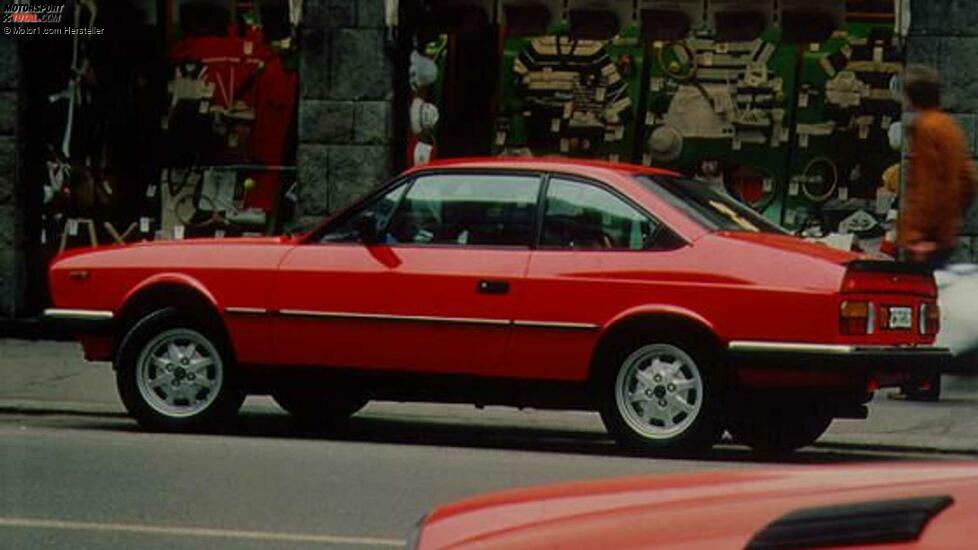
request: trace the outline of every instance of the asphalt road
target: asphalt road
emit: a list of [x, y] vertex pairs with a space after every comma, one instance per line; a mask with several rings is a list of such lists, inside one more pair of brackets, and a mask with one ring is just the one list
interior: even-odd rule
[[[356, 548], [399, 548], [415, 521], [432, 506], [487, 491], [580, 479], [738, 468], [768, 468], [773, 464], [755, 462], [746, 449], [721, 445], [707, 456], [680, 460], [652, 459], [623, 455], [607, 437], [596, 415], [457, 406], [372, 403], [342, 432], [300, 430], [266, 398], [250, 398], [239, 423], [218, 434], [192, 435], [143, 433], [124, 413], [115, 394], [111, 368], [85, 365], [72, 344], [0, 340], [0, 548]], [[824, 464], [886, 460], [974, 460], [978, 452], [978, 393], [968, 387], [934, 405], [877, 399], [868, 421], [837, 421], [820, 443], [790, 457], [791, 464]]]
[[[431, 506], [481, 492], [567, 480], [717, 469], [771, 466], [753, 462], [747, 451], [729, 445], [699, 459], [669, 460], [623, 456], [609, 441], [591, 416], [575, 413], [560, 416], [490, 410], [488, 420], [461, 408], [424, 406], [415, 414], [393, 414], [401, 405], [373, 407], [342, 433], [298, 431], [285, 416], [259, 402], [249, 407], [241, 422], [224, 433], [201, 435], [152, 434], [139, 432], [133, 422], [122, 416], [54, 414], [0, 414], [0, 548], [234, 547], [239, 548], [398, 548], [414, 522]], [[812, 448], [795, 455], [790, 462], [824, 464], [869, 460], [960, 459], [965, 455]]]

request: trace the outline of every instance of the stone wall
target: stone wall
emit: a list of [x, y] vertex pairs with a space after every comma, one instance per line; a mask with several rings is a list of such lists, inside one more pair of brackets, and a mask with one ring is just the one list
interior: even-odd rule
[[[936, 68], [941, 73], [943, 92], [943, 101], [945, 108], [956, 116], [966, 134], [973, 155], [978, 154], [978, 4], [972, 0], [911, 0], [911, 23], [908, 41], [908, 62], [923, 64]], [[972, 209], [966, 221], [956, 260], [978, 262], [978, 207]]]
[[15, 41], [8, 38], [0, 38], [0, 320], [14, 317], [22, 307], [24, 280], [24, 222], [22, 206], [25, 194], [18, 177], [18, 87], [20, 76], [18, 49]]
[[300, 93], [298, 119], [298, 222], [305, 225], [327, 213], [342, 208], [391, 175], [393, 65], [387, 52], [383, 0], [305, 0], [301, 35]]

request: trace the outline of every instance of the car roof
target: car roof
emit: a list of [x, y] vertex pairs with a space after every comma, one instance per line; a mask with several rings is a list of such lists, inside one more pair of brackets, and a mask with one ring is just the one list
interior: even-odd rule
[[585, 176], [598, 177], [612, 173], [627, 176], [636, 174], [651, 175], [669, 175], [676, 176], [680, 174], [670, 170], [624, 163], [594, 160], [576, 159], [552, 156], [554, 157], [476, 157], [439, 160], [428, 164], [411, 168], [404, 173], [408, 174], [430, 170], [447, 169], [527, 170], [542, 171], [569, 172]]

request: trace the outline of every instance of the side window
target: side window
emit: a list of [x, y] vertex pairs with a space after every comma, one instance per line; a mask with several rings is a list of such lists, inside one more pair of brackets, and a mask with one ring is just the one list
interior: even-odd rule
[[650, 248], [659, 224], [610, 192], [595, 185], [557, 178], [552, 178], [548, 186], [541, 244], [546, 247], [585, 249], [639, 250]]
[[359, 211], [350, 216], [336, 227], [328, 232], [322, 237], [320, 242], [339, 242], [344, 243], [361, 241], [360, 228], [364, 227], [363, 223], [372, 223], [376, 232], [381, 231], [387, 224], [388, 220], [405, 192], [406, 186], [402, 184], [396, 188], [364, 207]]
[[418, 178], [410, 188], [388, 227], [387, 241], [393, 243], [516, 246], [530, 246], [535, 230], [535, 213], [540, 181], [538, 176], [471, 174], [431, 174]]

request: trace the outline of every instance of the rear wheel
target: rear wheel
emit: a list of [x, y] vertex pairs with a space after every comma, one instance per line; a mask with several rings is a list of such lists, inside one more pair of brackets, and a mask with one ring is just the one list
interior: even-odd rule
[[732, 416], [732, 420], [728, 429], [735, 441], [747, 445], [757, 454], [774, 456], [783, 455], [812, 444], [822, 436], [829, 427], [833, 419], [831, 414], [820, 409], [817, 404], [801, 399], [782, 398], [760, 401], [744, 407]]
[[232, 358], [227, 345], [218, 331], [172, 308], [152, 312], [136, 323], [124, 337], [116, 357], [117, 385], [122, 400], [128, 411], [143, 426], [152, 429], [182, 431], [215, 427], [235, 414], [243, 402], [244, 394], [234, 387]]
[[651, 454], [703, 451], [713, 445], [719, 438], [721, 431], [718, 421], [720, 406], [721, 386], [708, 347], [696, 343], [694, 339], [681, 337], [659, 338], [631, 338], [622, 342], [618, 352], [610, 354], [599, 384], [602, 420], [609, 431], [624, 447]]
[[274, 391], [272, 395], [274, 400], [298, 422], [303, 425], [310, 426], [328, 426], [340, 424], [364, 407], [369, 400], [356, 390], [347, 388], [342, 389], [338, 388], [326, 389], [313, 387], [309, 388], [293, 387]]
[[904, 398], [908, 400], [914, 401], [935, 402], [939, 401], [941, 392], [941, 375], [938, 374], [924, 376], [912, 377], [911, 380], [901, 386], [901, 390]]

